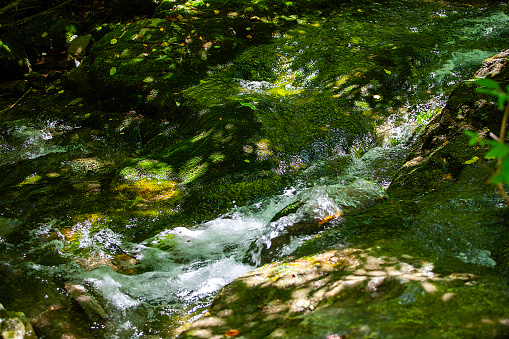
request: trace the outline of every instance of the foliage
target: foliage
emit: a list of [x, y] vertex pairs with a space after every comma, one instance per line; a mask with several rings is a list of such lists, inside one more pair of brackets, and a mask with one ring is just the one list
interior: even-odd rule
[[[491, 135], [495, 140], [485, 140], [479, 137], [477, 133], [470, 131], [465, 131], [465, 134], [470, 137], [470, 145], [474, 145], [478, 142], [482, 145], [488, 144], [492, 149], [486, 154], [486, 158], [498, 158], [498, 164], [496, 174], [491, 179], [492, 183], [497, 185], [497, 191], [504, 199], [509, 206], [509, 198], [503, 186], [504, 182], [509, 184], [509, 145], [504, 142], [506, 134], [506, 129], [509, 112], [509, 105], [507, 105], [504, 114], [501, 125], [501, 129], [499, 137], [496, 137], [492, 132]], [[489, 79], [476, 79], [476, 84], [480, 86], [475, 91], [479, 93], [484, 93], [496, 96], [499, 109], [503, 110], [506, 101], [509, 101], [509, 86], [506, 87], [507, 92], [504, 92], [496, 81]]]

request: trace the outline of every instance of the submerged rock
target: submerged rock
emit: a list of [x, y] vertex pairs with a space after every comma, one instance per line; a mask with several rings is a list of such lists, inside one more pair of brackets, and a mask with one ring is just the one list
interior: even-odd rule
[[73, 300], [79, 308], [91, 321], [99, 323], [103, 322], [107, 318], [107, 314], [103, 307], [99, 303], [96, 299], [83, 285], [77, 284], [66, 284], [65, 288], [70, 295]]

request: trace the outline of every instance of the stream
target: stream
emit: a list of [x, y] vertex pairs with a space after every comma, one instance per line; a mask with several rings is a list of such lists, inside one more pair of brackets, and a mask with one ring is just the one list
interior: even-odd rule
[[[53, 323], [39, 338], [57, 338], [67, 329], [77, 338], [175, 338], [179, 327], [205, 315], [214, 296], [222, 287], [262, 265], [296, 253], [306, 253], [306, 245], [320, 234], [324, 248], [345, 246], [358, 236], [352, 225], [364, 222], [393, 223], [391, 214], [385, 217], [379, 210], [392, 198], [385, 193], [419, 131], [444, 105], [451, 90], [458, 82], [470, 78], [484, 60], [498, 52], [509, 37], [509, 10], [506, 5], [478, 6], [453, 2], [391, 1], [386, 3], [348, 4], [326, 15], [300, 20], [294, 27], [275, 33], [270, 44], [252, 47], [231, 64], [215, 66], [203, 82], [182, 92], [184, 99], [210, 111], [226, 109], [233, 100], [261, 117], [262, 137], [243, 151], [261, 162], [272, 158], [273, 168], [260, 170], [260, 178], [285, 178], [254, 198], [242, 199], [226, 195], [215, 210], [199, 210], [218, 201], [204, 197], [179, 201], [179, 194], [187, 194], [200, 170], [204, 168], [206, 143], [217, 137], [214, 129], [197, 130], [189, 143], [195, 149], [182, 151], [179, 172], [146, 155], [141, 125], [128, 125], [139, 138], [125, 139], [98, 133], [85, 118], [55, 114], [28, 99], [17, 105], [21, 113], [0, 116], [0, 193], [0, 301], [7, 310], [22, 311], [42, 328], [44, 320]], [[503, 206], [488, 186], [485, 192], [466, 189], [450, 195], [432, 194], [400, 199], [397, 222], [407, 230], [397, 236], [416, 244], [414, 249], [436, 259], [443, 258], [446, 271], [463, 263], [474, 265], [472, 271], [495, 283], [491, 250], [502, 231], [504, 214], [493, 214], [492, 206]], [[155, 182], [169, 189], [155, 192], [160, 196], [132, 198], [129, 189], [139, 181], [148, 187]], [[151, 126], [162, 134], [175, 135], [175, 126], [155, 118]], [[121, 132], [126, 119], [115, 117], [108, 127]], [[236, 91], [226, 93], [221, 89], [224, 73]], [[340, 111], [357, 130], [345, 128], [347, 121], [336, 118]], [[149, 204], [156, 201], [177, 201], [172, 206]], [[256, 66], [246, 65], [253, 56], [261, 55]], [[229, 184], [227, 179], [217, 186], [218, 194]], [[210, 89], [219, 88], [212, 101], [208, 95]], [[223, 154], [211, 152], [210, 159], [220, 159]], [[228, 125], [217, 138], [227, 138]], [[87, 298], [77, 311], [73, 304]], [[183, 206], [198, 201], [196, 209]], [[248, 66], [256, 70], [246, 76]], [[247, 167], [253, 160], [242, 160]]]

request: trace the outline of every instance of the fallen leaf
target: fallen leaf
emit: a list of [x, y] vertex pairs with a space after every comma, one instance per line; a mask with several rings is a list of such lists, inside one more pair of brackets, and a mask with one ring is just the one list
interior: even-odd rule
[[112, 45], [117, 43], [117, 39], [116, 38], [112, 38], [114, 39], [111, 39], [110, 44], [112, 44]]
[[326, 216], [326, 217], [322, 219], [318, 219], [318, 225], [322, 225], [329, 222], [330, 221], [341, 216], [342, 214], [341, 212], [337, 211], [336, 211], [334, 215]]
[[473, 157], [469, 160], [465, 161], [464, 164], [471, 164], [476, 162], [480, 159], [476, 156]]
[[162, 27], [161, 26], [160, 31], [164, 31], [164, 28]]
[[358, 78], [363, 74], [360, 72], [356, 72], [358, 73], [355, 73], [354, 77], [357, 78]]
[[252, 35], [247, 35], [248, 40], [249, 39], [252, 39]]
[[236, 336], [240, 334], [240, 331], [236, 329], [234, 329], [232, 330], [226, 331], [225, 334], [226, 337], [231, 337]]
[[216, 15], [220, 13], [220, 11], [218, 10], [214, 10], [214, 12]]
[[81, 98], [77, 98], [73, 100], [67, 105], [73, 106], [79, 103], [84, 99]]
[[448, 180], [453, 180], [453, 179], [452, 175], [448, 173], [448, 174], [443, 175], [443, 179]]

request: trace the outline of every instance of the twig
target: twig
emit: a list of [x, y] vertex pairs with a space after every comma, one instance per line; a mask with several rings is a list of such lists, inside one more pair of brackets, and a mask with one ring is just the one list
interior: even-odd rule
[[0, 114], [12, 108], [13, 107], [27, 95], [32, 89], [32, 87], [30, 87], [27, 92], [22, 95], [17, 101], [7, 108], [1, 111], [0, 110]]

